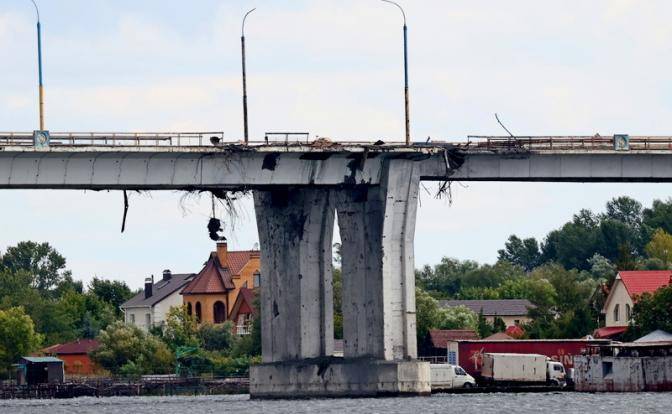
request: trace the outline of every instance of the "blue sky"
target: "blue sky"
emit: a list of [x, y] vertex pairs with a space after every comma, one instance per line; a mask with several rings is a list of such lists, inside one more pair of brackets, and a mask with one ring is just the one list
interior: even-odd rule
[[[397, 9], [376, 0], [268, 0], [184, 1], [40, 0], [44, 37], [47, 127], [53, 131], [134, 131], [223, 130], [232, 140], [242, 136], [239, 35], [242, 14], [257, 6], [247, 26], [251, 135], [256, 138], [271, 130], [299, 130], [339, 140], [400, 139], [403, 135], [401, 19]], [[468, 134], [502, 134], [493, 114], [497, 111], [515, 134], [672, 134], [672, 89], [668, 78], [672, 68], [672, 28], [666, 18], [672, 14], [670, 1], [607, 0], [548, 2], [528, 0], [405, 0], [409, 21], [412, 128], [415, 139], [463, 140]], [[177, 272], [197, 272], [212, 246], [205, 230], [209, 200], [181, 200], [181, 194], [170, 192], [132, 196], [126, 234], [119, 234], [123, 200], [119, 192], [5, 191], [0, 192], [0, 251], [22, 240], [48, 241], [64, 254], [76, 277], [87, 281], [94, 276], [122, 279], [137, 288], [147, 275], [169, 268]], [[607, 199], [628, 194], [647, 204], [654, 198], [669, 198], [672, 185], [473, 183], [455, 187], [453, 206], [424, 194], [416, 228], [416, 266], [437, 262], [443, 256], [492, 262], [509, 234], [540, 237], [568, 220], [581, 207], [601, 210]], [[0, 131], [30, 131], [37, 123], [34, 12], [29, 0], [3, 0], [0, 4]], [[257, 240], [251, 201], [241, 203], [243, 215], [234, 229], [226, 227], [233, 248], [250, 248]]]

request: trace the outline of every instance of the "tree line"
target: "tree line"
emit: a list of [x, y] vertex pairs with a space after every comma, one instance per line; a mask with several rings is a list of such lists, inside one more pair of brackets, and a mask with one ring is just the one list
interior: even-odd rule
[[[485, 324], [482, 315], [472, 315], [461, 323], [457, 323], [438, 307], [437, 299], [528, 299], [536, 306], [528, 312], [532, 321], [523, 327], [527, 338], [578, 338], [592, 333], [597, 327], [607, 288], [612, 284], [619, 270], [670, 270], [672, 263], [672, 199], [665, 201], [655, 200], [649, 208], [629, 197], [618, 197], [606, 203], [604, 212], [598, 213], [584, 209], [575, 214], [571, 220], [549, 233], [541, 240], [511, 235], [502, 249], [498, 251], [498, 261], [493, 264], [480, 264], [476, 262], [445, 257], [436, 266], [427, 266], [416, 271], [416, 282], [418, 289], [418, 334], [421, 342], [429, 329], [473, 328], [484, 334], [502, 330], [494, 326]], [[657, 294], [637, 303], [634, 309], [631, 334], [662, 326], [661, 320], [672, 320], [672, 303]], [[655, 300], [658, 306], [650, 304]]]
[[171, 309], [166, 322], [146, 333], [134, 326], [124, 324], [120, 306], [135, 294], [124, 282], [95, 278], [85, 287], [81, 281], [74, 280], [71, 272], [67, 270], [65, 258], [49, 244], [26, 241], [10, 247], [0, 257], [0, 378], [11, 376], [11, 367], [18, 359], [51, 345], [87, 338], [97, 338], [102, 345], [92, 356], [93, 360], [113, 375], [134, 376], [146, 374], [171, 373], [181, 369], [184, 374], [194, 375], [205, 371], [225, 375], [234, 375], [246, 371], [255, 356], [260, 354], [260, 331], [256, 323], [252, 335], [241, 338], [233, 335], [233, 327], [230, 323], [219, 326], [199, 324], [181, 308]]

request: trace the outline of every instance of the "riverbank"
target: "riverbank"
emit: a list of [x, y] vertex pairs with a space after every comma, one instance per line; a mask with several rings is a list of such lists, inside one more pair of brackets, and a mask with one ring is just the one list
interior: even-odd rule
[[59, 384], [43, 384], [32, 386], [0, 386], [0, 400], [17, 399], [61, 399], [87, 397], [131, 397], [154, 396], [195, 396], [245, 394], [249, 393], [249, 378], [204, 379], [200, 378], [163, 378], [137, 381], [118, 381], [111, 379], [101, 379], [89, 380]]

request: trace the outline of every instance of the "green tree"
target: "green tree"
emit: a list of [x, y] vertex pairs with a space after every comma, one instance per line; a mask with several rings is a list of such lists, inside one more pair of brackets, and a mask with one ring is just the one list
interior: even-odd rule
[[608, 259], [601, 255], [596, 253], [588, 261], [590, 268], [590, 272], [594, 279], [598, 280], [605, 281], [610, 285], [612, 284], [616, 276], [617, 272], [617, 267]]
[[[340, 268], [333, 268], [333, 275], [332, 283], [333, 287], [333, 297], [334, 339], [343, 339], [343, 324], [342, 301], [342, 276]], [[338, 246], [338, 250], [340, 253], [340, 244], [337, 243], [333, 246]]]
[[416, 276], [417, 286], [429, 292], [433, 295], [440, 298], [447, 298], [454, 297], [462, 288], [462, 279], [464, 275], [479, 268], [478, 262], [470, 261], [461, 261], [454, 259], [443, 257], [440, 264], [433, 267], [426, 266], [420, 271], [416, 271]]
[[478, 315], [477, 324], [477, 331], [481, 339], [482, 338], [486, 338], [490, 336], [494, 333], [494, 329], [491, 323], [487, 321], [486, 317], [483, 314], [482, 308]]
[[500, 261], [507, 261], [519, 266], [520, 266], [528, 272], [540, 264], [541, 254], [537, 240], [534, 238], [530, 238], [522, 240], [515, 235], [511, 235], [505, 244], [505, 249], [499, 250], [498, 253]]
[[633, 308], [632, 318], [628, 332], [629, 339], [635, 339], [651, 332], [655, 330], [660, 329], [668, 332], [672, 332], [672, 285], [658, 289], [652, 294], [646, 293], [639, 297]]
[[171, 307], [166, 317], [163, 329], [163, 339], [170, 349], [174, 351], [181, 347], [199, 347], [200, 344], [198, 334], [198, 325], [194, 316], [188, 314], [187, 307], [184, 305], [177, 307]]
[[105, 280], [94, 277], [89, 285], [88, 292], [102, 301], [110, 304], [113, 308], [118, 316], [122, 316], [121, 305], [133, 296], [132, 292], [125, 282], [119, 281]]
[[627, 196], [623, 196], [613, 199], [607, 203], [605, 217], [622, 223], [631, 228], [637, 229], [642, 223], [642, 204], [639, 202]]
[[0, 372], [8, 370], [12, 364], [18, 362], [19, 357], [26, 356], [38, 349], [42, 341], [42, 336], [35, 332], [33, 321], [24, 311], [22, 307], [15, 307], [5, 310], [0, 310]]
[[234, 324], [230, 321], [226, 321], [225, 323], [216, 325], [205, 323], [199, 326], [197, 333], [200, 344], [203, 349], [211, 351], [217, 351], [227, 353], [233, 345], [236, 339], [233, 334]]
[[643, 227], [650, 232], [659, 228], [672, 235], [672, 197], [666, 201], [656, 200], [653, 201], [651, 208], [647, 208], [642, 211], [643, 221]]
[[476, 330], [478, 322], [478, 315], [465, 306], [455, 306], [450, 308], [441, 309], [443, 315], [443, 319], [437, 327], [440, 329], [469, 329]]
[[504, 332], [506, 329], [506, 325], [504, 321], [501, 317], [497, 316], [495, 316], [492, 326], [495, 333], [500, 332]]
[[537, 275], [536, 277], [529, 277], [506, 280], [497, 290], [498, 294], [498, 298], [505, 299], [529, 299], [534, 305], [549, 307], [554, 305], [557, 297], [557, 293], [553, 285], [547, 279], [541, 278]]
[[660, 260], [667, 266], [672, 262], [672, 236], [663, 229], [657, 229], [654, 233], [649, 243], [646, 245], [645, 250], [649, 257]]
[[417, 337], [419, 341], [424, 341], [429, 331], [437, 328], [441, 325], [444, 319], [444, 314], [439, 307], [437, 300], [433, 298], [430, 294], [420, 288], [416, 288], [416, 321]]
[[66, 262], [65, 258], [47, 243], [37, 243], [30, 241], [17, 243], [17, 246], [9, 247], [2, 257], [2, 266], [13, 273], [22, 270], [28, 272], [32, 277], [31, 286], [44, 293], [55, 289], [71, 273], [65, 269]]
[[132, 325], [127, 325], [119, 321], [110, 325], [99, 334], [100, 347], [91, 353], [92, 360], [115, 375], [132, 373], [133, 375], [154, 374], [166, 374], [172, 372], [174, 367], [174, 357], [169, 348], [162, 341]]

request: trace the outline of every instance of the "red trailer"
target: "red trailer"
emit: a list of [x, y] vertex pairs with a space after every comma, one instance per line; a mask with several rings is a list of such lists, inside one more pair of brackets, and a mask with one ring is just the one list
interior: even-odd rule
[[447, 344], [448, 362], [452, 364], [459, 365], [476, 378], [480, 376], [482, 364], [482, 357], [484, 353], [540, 354], [562, 363], [566, 370], [573, 368], [573, 356], [590, 352], [589, 346], [610, 344], [610, 340], [573, 340], [562, 339], [558, 340], [468, 340], [452, 341]]

